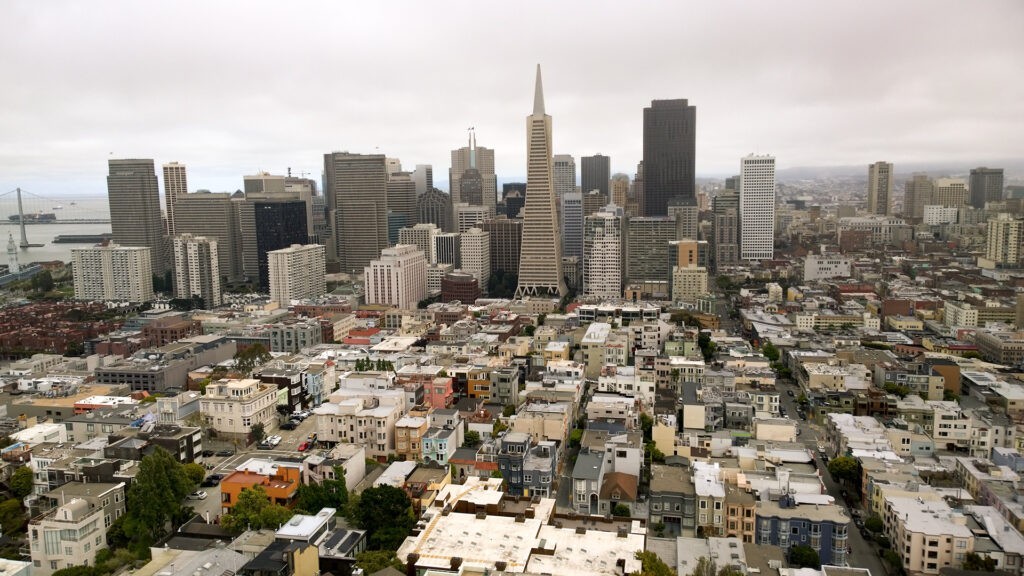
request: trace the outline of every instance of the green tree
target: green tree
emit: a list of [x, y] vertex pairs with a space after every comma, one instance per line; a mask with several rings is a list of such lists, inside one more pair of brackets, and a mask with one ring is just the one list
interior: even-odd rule
[[882, 519], [876, 514], [872, 514], [865, 520], [864, 525], [866, 529], [872, 532], [879, 533], [883, 532], [884, 526]]
[[761, 350], [762, 354], [771, 362], [773, 363], [778, 361], [781, 355], [778, 349], [770, 342], [766, 342], [762, 345]]
[[15, 498], [21, 499], [27, 496], [32, 492], [33, 486], [33, 471], [27, 466], [21, 466], [13, 473], [9, 483], [10, 488]]
[[895, 384], [896, 383], [888, 382], [890, 383], [885, 383], [883, 387], [886, 392], [897, 396], [902, 399], [906, 397], [910, 393], [910, 389], [908, 386]]
[[951, 390], [944, 390], [943, 395], [943, 401], [959, 401], [960, 396], [955, 392]]
[[994, 572], [997, 567], [997, 561], [993, 558], [985, 556], [982, 556], [974, 552], [968, 552], [965, 556], [962, 566], [964, 570], [975, 571]]
[[532, 337], [535, 333], [536, 327], [532, 325], [528, 325], [523, 328], [522, 334], [525, 336]]
[[6, 535], [15, 533], [21, 531], [27, 523], [27, 516], [20, 500], [12, 498], [0, 502], [0, 529]]
[[698, 559], [697, 565], [694, 569], [688, 576], [742, 576], [742, 573], [737, 570], [734, 566], [730, 565], [725, 566], [719, 569], [715, 561], [703, 556]]
[[246, 375], [250, 374], [253, 370], [269, 361], [272, 357], [271, 355], [262, 344], [256, 343], [236, 353], [234, 357], [236, 369]]
[[55, 285], [52, 275], [49, 270], [44, 270], [31, 278], [31, 285], [33, 290], [40, 293], [46, 293], [51, 291], [54, 289]]
[[640, 416], [640, 424], [644, 441], [647, 442], [651, 441], [654, 419], [644, 411]]
[[830, 474], [837, 480], [841, 480], [844, 484], [848, 482], [855, 484], [860, 481], [861, 475], [861, 470], [859, 461], [851, 456], [840, 456], [829, 461], [827, 467]]
[[309, 514], [315, 514], [324, 508], [333, 508], [341, 512], [347, 508], [350, 500], [345, 479], [345, 470], [340, 466], [334, 466], [335, 479], [326, 479], [320, 482], [300, 485], [297, 492], [296, 509]]
[[474, 448], [480, 445], [482, 442], [480, 435], [476, 430], [470, 430], [465, 433], [464, 441], [462, 446], [469, 448]]
[[645, 444], [645, 449], [648, 455], [653, 462], [660, 463], [665, 463], [665, 455], [661, 450], [657, 448], [656, 443], [652, 441]]
[[283, 506], [271, 503], [269, 498], [262, 486], [257, 485], [252, 488], [242, 490], [237, 501], [228, 513], [221, 518], [222, 527], [232, 533], [240, 533], [248, 529], [276, 528], [288, 521], [292, 517], [292, 512]]
[[669, 567], [656, 553], [649, 551], [636, 551], [635, 558], [641, 561], [641, 568], [640, 572], [633, 572], [630, 576], [676, 576], [675, 570]]
[[258, 443], [262, 442], [266, 436], [265, 428], [262, 422], [255, 422], [250, 428], [250, 436], [253, 442]]
[[199, 485], [203, 480], [205, 478], [206, 472], [203, 466], [196, 463], [192, 462], [183, 465], [182, 468], [185, 474], [194, 485]]
[[134, 482], [127, 493], [124, 531], [134, 542], [149, 545], [168, 533], [168, 524], [180, 514], [183, 499], [194, 490], [196, 485], [187, 475], [182, 465], [167, 451], [158, 447], [156, 450], [142, 459]]
[[628, 505], [621, 503], [617, 503], [614, 507], [612, 511], [612, 515], [618, 517], [629, 517], [632, 513], [630, 508]]
[[377, 550], [386, 549], [396, 550], [407, 535], [414, 524], [411, 501], [403, 490], [387, 485], [365, 489], [361, 492], [356, 513], [356, 517], [359, 527], [367, 531], [369, 548]]
[[902, 562], [900, 557], [898, 553], [891, 549], [888, 549], [883, 552], [882, 557], [889, 565], [893, 567], [898, 569], [902, 568]]
[[578, 428], [573, 430], [570, 434], [569, 441], [569, 446], [573, 448], [577, 448], [581, 446], [581, 443], [583, 435], [583, 430]]
[[802, 544], [800, 545], [792, 546], [789, 551], [789, 559], [791, 566], [799, 568], [809, 568], [820, 569], [820, 559], [818, 553], [812, 547]]
[[516, 408], [514, 404], [509, 404], [504, 406], [502, 413], [503, 417], [510, 417], [516, 413]]
[[372, 574], [388, 567], [392, 567], [400, 571], [404, 570], [401, 562], [397, 557], [394, 550], [367, 550], [356, 554], [356, 566], [363, 569], [365, 574]]

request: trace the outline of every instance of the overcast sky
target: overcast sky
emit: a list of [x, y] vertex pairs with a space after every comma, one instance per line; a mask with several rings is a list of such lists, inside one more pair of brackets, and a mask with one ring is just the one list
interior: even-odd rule
[[531, 112], [535, 64], [542, 63], [547, 111], [553, 118], [554, 152], [581, 156], [600, 152], [611, 156], [613, 170], [632, 174], [642, 155], [642, 109], [653, 99], [688, 98], [697, 108], [697, 175], [734, 174], [740, 157], [751, 152], [776, 154], [780, 167], [866, 164], [873, 161], [969, 163], [1021, 158], [1024, 149], [1024, 1], [995, 1], [695, 2], [259, 2], [7, 1], [0, 4], [0, 194], [20, 186], [37, 194], [104, 193], [108, 157], [142, 157], [188, 164], [190, 189], [233, 190], [241, 187], [241, 176], [258, 170], [321, 173], [323, 153], [337, 150], [397, 156], [408, 169], [419, 163], [433, 164], [437, 181], [446, 181], [451, 149], [464, 145], [467, 127], [475, 126], [479, 145], [495, 148], [499, 179], [525, 175], [525, 116]]

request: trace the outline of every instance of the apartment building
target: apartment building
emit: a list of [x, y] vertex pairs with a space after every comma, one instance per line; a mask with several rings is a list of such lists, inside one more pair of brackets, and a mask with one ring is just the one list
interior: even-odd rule
[[47, 576], [55, 571], [81, 565], [93, 565], [97, 551], [107, 548], [106, 533], [111, 524], [125, 512], [125, 483], [76, 483], [66, 484], [44, 495], [43, 499], [54, 507], [50, 511], [30, 520], [28, 528], [29, 543], [33, 567], [32, 574]]
[[938, 574], [943, 567], [960, 568], [967, 553], [973, 551], [975, 537], [962, 514], [955, 512], [943, 501], [901, 496], [888, 496], [885, 500], [883, 519], [885, 534], [893, 544], [893, 549], [899, 554], [905, 571], [914, 574]]
[[277, 419], [276, 412], [278, 389], [275, 384], [267, 384], [255, 379], [223, 379], [209, 384], [200, 402], [200, 410], [206, 427], [215, 431], [219, 437], [248, 442], [251, 429], [254, 424], [261, 423], [267, 432], [276, 428]]

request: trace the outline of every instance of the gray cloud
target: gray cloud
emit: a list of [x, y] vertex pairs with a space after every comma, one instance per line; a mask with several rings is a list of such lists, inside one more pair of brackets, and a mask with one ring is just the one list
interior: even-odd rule
[[1019, 157], [1024, 145], [1024, 81], [1019, 74], [1024, 54], [1024, 3], [1014, 0], [982, 2], [708, 2], [315, 3], [253, 2], [8, 2], [0, 4], [0, 68], [5, 74], [0, 100], [0, 193], [20, 185], [39, 193], [102, 192], [108, 155], [182, 161], [189, 165], [191, 186], [219, 190], [240, 188], [242, 174], [259, 170], [320, 172], [324, 151], [384, 152], [408, 165], [431, 162], [442, 180], [453, 148], [464, 144], [466, 127], [476, 126], [479, 144], [495, 148], [500, 177], [524, 174], [525, 118], [531, 107], [534, 63], [543, 64], [548, 112], [554, 117], [554, 151], [577, 156], [599, 152], [612, 156], [614, 170], [632, 173], [641, 156], [641, 109], [655, 98], [687, 98], [698, 107], [698, 174], [734, 173], [740, 156], [753, 152], [776, 154], [780, 166], [863, 164], [876, 160], [968, 162]]

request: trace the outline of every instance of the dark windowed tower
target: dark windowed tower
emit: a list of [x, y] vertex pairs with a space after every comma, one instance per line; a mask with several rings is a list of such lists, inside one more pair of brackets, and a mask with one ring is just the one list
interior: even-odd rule
[[695, 186], [695, 136], [696, 108], [683, 99], [670, 100], [654, 100], [650, 107], [644, 109], [643, 160], [643, 215], [648, 216], [667, 216], [669, 199], [681, 197], [690, 205], [696, 205]]
[[254, 203], [254, 214], [256, 234], [256, 242], [260, 287], [265, 290], [269, 288], [268, 252], [289, 247], [294, 244], [304, 245], [308, 242], [305, 201], [259, 201]]

